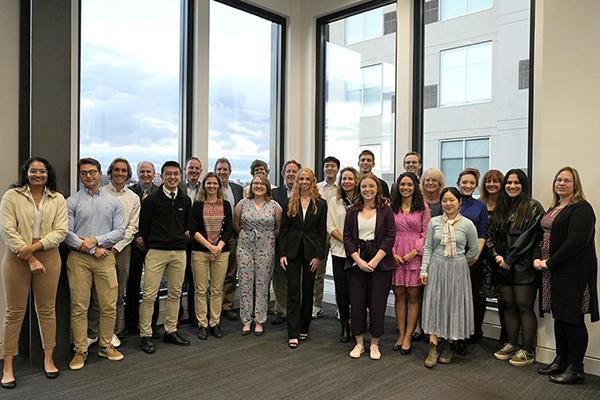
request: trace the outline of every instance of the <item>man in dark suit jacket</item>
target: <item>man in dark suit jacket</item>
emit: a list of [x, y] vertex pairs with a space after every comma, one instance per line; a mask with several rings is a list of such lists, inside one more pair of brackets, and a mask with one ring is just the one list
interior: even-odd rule
[[[126, 291], [125, 314], [125, 329], [124, 334], [133, 335], [138, 335], [140, 291], [141, 277], [147, 249], [140, 245], [139, 235], [136, 235], [132, 246], [129, 273]], [[140, 197], [141, 202], [150, 194], [158, 190], [158, 187], [153, 182], [155, 174], [155, 167], [150, 161], [141, 161], [137, 166], [137, 170], [138, 182], [128, 187]], [[153, 332], [157, 332], [156, 326], [158, 317], [159, 307], [159, 300], [157, 296], [154, 307], [154, 311], [152, 321]]]
[[[375, 165], [375, 157], [372, 151], [367, 149], [362, 151], [359, 155], [358, 165], [359, 169], [359, 172], [361, 176], [372, 172], [372, 170]], [[383, 194], [385, 198], [390, 198], [390, 192], [389, 188], [387, 184], [383, 179], [379, 178], [381, 185]]]
[[[275, 318], [272, 322], [273, 325], [278, 325], [285, 321], [287, 312], [287, 279], [286, 272], [280, 267], [277, 258], [275, 262], [272, 281], [275, 295]], [[295, 160], [290, 160], [285, 163], [281, 173], [284, 179], [284, 184], [272, 190], [273, 199], [278, 202], [282, 209], [287, 209], [287, 203], [295, 182], [297, 173], [303, 166]], [[278, 254], [278, 248], [275, 253]]]
[[[235, 233], [230, 236], [228, 243], [230, 252], [227, 271], [223, 287], [223, 294], [222, 315], [229, 320], [237, 320], [237, 315], [233, 308], [237, 282], [237, 260], [236, 256], [237, 240], [237, 234]], [[220, 179], [223, 186], [223, 191], [224, 199], [230, 203], [233, 217], [233, 211], [238, 202], [243, 198], [243, 190], [242, 186], [229, 180], [232, 170], [230, 161], [226, 158], [220, 158], [215, 161], [214, 171]]]

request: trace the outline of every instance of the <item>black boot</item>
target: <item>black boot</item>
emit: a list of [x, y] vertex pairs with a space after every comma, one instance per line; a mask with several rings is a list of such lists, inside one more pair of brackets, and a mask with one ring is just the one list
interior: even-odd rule
[[538, 374], [543, 375], [556, 375], [562, 373], [566, 370], [568, 365], [568, 361], [564, 361], [561, 357], [557, 355], [551, 363], [545, 367], [541, 367], [537, 369]]
[[454, 342], [454, 349], [456, 353], [462, 356], [465, 356], [467, 352], [466, 344], [464, 340], [458, 340]]
[[559, 374], [549, 376], [549, 381], [553, 383], [562, 384], [572, 384], [584, 381], [585, 377], [583, 372], [583, 368], [576, 368], [571, 363], [565, 371]]
[[350, 327], [349, 323], [344, 321], [340, 321], [341, 326], [341, 330], [339, 338], [340, 342], [345, 343], [349, 342], [351, 339]]

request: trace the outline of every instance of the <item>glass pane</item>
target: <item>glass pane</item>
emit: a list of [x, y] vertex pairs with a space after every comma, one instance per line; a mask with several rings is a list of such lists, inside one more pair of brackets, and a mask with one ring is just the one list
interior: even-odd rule
[[441, 0], [441, 19], [443, 20], [455, 17], [464, 14], [465, 10], [465, 0]]
[[456, 180], [459, 174], [463, 168], [463, 163], [462, 159], [458, 160], [454, 159], [450, 159], [446, 160], [443, 159], [441, 162], [441, 170], [446, 178], [446, 186], [456, 186]]
[[81, 0], [80, 77], [80, 112], [79, 153], [81, 157], [91, 156], [99, 160], [105, 172], [114, 157], [126, 157], [134, 167], [139, 161], [146, 160], [153, 162], [158, 170], [165, 160], [180, 160], [181, 126], [180, 82], [181, 58], [181, 0]]
[[[476, 11], [494, 6], [489, 12], [479, 12], [424, 26], [424, 86], [438, 85], [440, 107], [423, 110], [423, 152], [424, 168], [435, 167], [449, 169], [445, 152], [449, 152], [445, 143], [455, 140], [467, 140], [464, 164], [478, 166], [484, 174], [490, 167], [504, 171], [512, 168], [527, 168], [529, 113], [529, 90], [519, 90], [519, 62], [529, 58], [530, 46], [530, 0], [498, 1], [495, 5], [489, 0], [467, 0], [468, 12]], [[448, 16], [452, 5], [457, 11], [462, 1], [441, 0], [440, 6]], [[445, 178], [451, 183], [456, 180], [455, 171]], [[473, 135], [480, 139], [472, 139]]]
[[254, 159], [261, 159], [268, 163], [272, 171], [271, 178], [276, 168], [274, 156], [278, 129], [277, 122], [277, 115], [279, 52], [277, 45], [279, 37], [279, 25], [255, 15], [215, 1], [210, 2], [210, 41], [209, 60], [210, 64], [209, 85], [209, 140], [208, 144], [209, 166], [211, 170], [217, 158], [224, 157], [228, 158], [232, 165], [231, 180], [245, 185], [250, 179], [249, 166]]
[[[367, 148], [374, 151], [376, 160], [374, 172], [391, 184], [394, 177], [394, 117], [391, 99], [395, 97], [395, 33], [383, 36], [383, 14], [396, 11], [396, 4], [391, 4], [328, 24], [328, 33], [326, 45], [325, 86], [325, 156], [334, 156], [340, 159], [342, 168], [346, 166], [357, 166], [359, 152]], [[377, 36], [359, 45], [347, 45], [351, 32], [359, 18], [364, 22], [365, 37]], [[357, 77], [360, 83], [360, 96], [356, 95]]]
[[462, 159], [463, 155], [463, 140], [459, 141], [450, 141], [442, 142], [441, 147], [441, 156], [443, 159], [456, 158]]
[[351, 44], [356, 43], [362, 41], [364, 36], [363, 25], [363, 15], [361, 14], [349, 17], [345, 21], [346, 27], [345, 34], [346, 40], [346, 44]]

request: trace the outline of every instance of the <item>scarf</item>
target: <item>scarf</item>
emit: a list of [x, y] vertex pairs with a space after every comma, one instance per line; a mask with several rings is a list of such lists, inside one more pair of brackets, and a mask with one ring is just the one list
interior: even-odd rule
[[443, 227], [442, 234], [441, 244], [445, 246], [444, 253], [443, 255], [446, 257], [452, 257], [456, 255], [456, 238], [454, 226], [462, 217], [459, 213], [453, 220], [449, 219], [445, 213], [442, 216], [442, 220], [444, 223]]

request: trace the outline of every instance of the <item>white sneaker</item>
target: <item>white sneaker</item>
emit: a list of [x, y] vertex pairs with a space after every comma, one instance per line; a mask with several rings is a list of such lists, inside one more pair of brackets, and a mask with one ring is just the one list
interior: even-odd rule
[[121, 344], [121, 340], [118, 338], [116, 334], [113, 334], [111, 341], [111, 343], [114, 348], [118, 348]]
[[98, 337], [94, 338], [89, 338], [88, 336], [87, 341], [87, 348], [89, 349], [90, 346], [95, 343], [98, 342]]
[[312, 314], [312, 318], [315, 319], [319, 317], [323, 312], [322, 308], [320, 307], [313, 306]]

